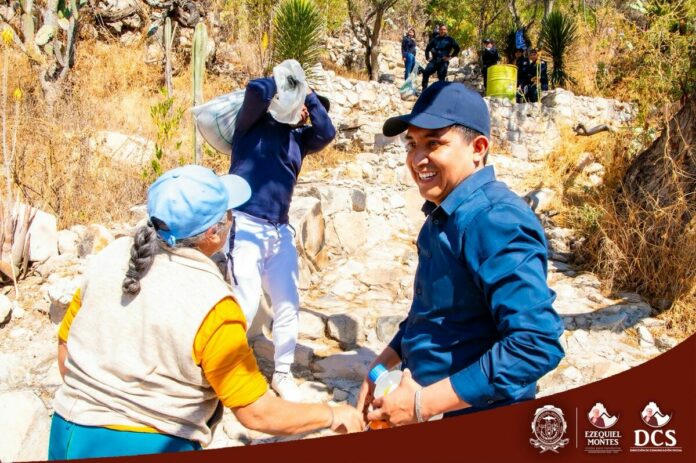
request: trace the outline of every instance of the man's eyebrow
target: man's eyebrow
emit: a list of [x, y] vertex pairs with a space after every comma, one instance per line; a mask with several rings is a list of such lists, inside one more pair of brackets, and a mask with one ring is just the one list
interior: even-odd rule
[[[430, 130], [424, 134], [422, 138], [440, 138], [445, 134], [441, 131], [444, 129], [432, 129], [434, 130]], [[411, 135], [408, 134], [404, 137], [408, 140], [412, 140], [415, 138]]]

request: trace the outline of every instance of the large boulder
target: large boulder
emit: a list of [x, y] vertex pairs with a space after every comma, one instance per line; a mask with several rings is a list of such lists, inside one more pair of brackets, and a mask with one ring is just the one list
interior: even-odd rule
[[10, 319], [13, 309], [13, 305], [11, 300], [6, 296], [0, 293], [0, 325], [1, 325]]
[[[31, 221], [28, 230], [27, 236], [29, 244], [28, 256], [30, 262], [41, 262], [46, 260], [51, 257], [58, 255], [58, 241], [57, 220], [56, 216], [36, 208], [22, 204], [16, 206], [16, 216], [21, 224], [28, 217]], [[15, 244], [19, 238], [17, 233], [15, 235]], [[19, 225], [15, 228], [19, 230], [23, 227]]]
[[98, 154], [119, 162], [129, 165], [137, 167], [143, 166], [149, 162], [154, 154], [155, 150], [155, 142], [141, 137], [109, 131], [99, 131], [89, 142], [90, 149]]
[[322, 204], [320, 200], [314, 197], [298, 197], [293, 200], [290, 211], [290, 224], [296, 232], [296, 243], [299, 254], [307, 256], [313, 263], [317, 264], [317, 259], [324, 246], [324, 236], [325, 224], [322, 212]]
[[49, 413], [40, 398], [30, 391], [14, 391], [0, 394], [0, 446], [0, 461], [5, 461], [46, 460], [50, 430], [50, 420]]

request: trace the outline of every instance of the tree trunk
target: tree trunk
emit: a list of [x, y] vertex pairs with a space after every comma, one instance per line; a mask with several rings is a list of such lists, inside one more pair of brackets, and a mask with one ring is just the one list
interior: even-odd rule
[[369, 79], [372, 79], [373, 68], [372, 65], [372, 50], [371, 46], [367, 45], [365, 47], [365, 53], [364, 57], [366, 69], [368, 76]]
[[550, 14], [553, 9], [554, 4], [554, 0], [544, 0], [544, 18], [545, 18]]
[[625, 194], [634, 202], [649, 210], [671, 206], [678, 201], [686, 199], [688, 205], [684, 225], [688, 223], [696, 212], [696, 94], [692, 94], [686, 100], [682, 108], [669, 122], [658, 139], [649, 147], [635, 158], [625, 175], [619, 193]]
[[514, 21], [515, 25], [518, 30], [522, 28], [523, 24], [521, 19], [517, 11], [516, 4], [515, 0], [508, 0], [508, 8], [511, 14]]

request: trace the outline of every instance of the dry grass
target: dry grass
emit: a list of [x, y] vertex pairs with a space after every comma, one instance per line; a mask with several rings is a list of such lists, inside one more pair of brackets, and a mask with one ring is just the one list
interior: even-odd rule
[[543, 187], [554, 189], [559, 194], [557, 208], [568, 208], [584, 203], [582, 197], [588, 193], [587, 188], [583, 186], [587, 182], [583, 182], [585, 175], [579, 165], [584, 159], [585, 164], [589, 162], [598, 162], [606, 166], [613, 160], [614, 147], [620, 135], [603, 132], [591, 137], [578, 136], [568, 127], [561, 127], [561, 140], [539, 168], [532, 172], [524, 179], [523, 186], [528, 190]]
[[333, 71], [338, 76], [343, 77], [348, 79], [361, 80], [369, 80], [369, 76], [364, 68], [356, 69], [349, 69], [342, 66], [338, 66], [333, 62], [327, 59], [322, 60], [322, 65], [324, 69]]
[[[656, 202], [639, 204], [627, 197], [617, 194], [624, 175], [633, 158], [636, 147], [632, 136], [625, 133], [612, 134], [604, 133], [590, 137], [578, 137], [566, 130], [558, 149], [550, 154], [546, 162], [528, 182], [555, 189], [558, 194], [554, 208], [561, 212], [555, 219], [560, 225], [576, 229], [585, 240], [576, 262], [601, 277], [606, 294], [628, 290], [637, 292], [648, 299], [653, 306], [662, 309], [670, 334], [682, 338], [696, 332], [696, 221], [693, 201], [683, 192], [673, 198], [669, 206], [658, 206]], [[582, 174], [577, 167], [580, 160], [588, 155], [605, 166], [606, 172], [603, 184], [593, 188], [583, 187]], [[693, 217], [685, 227], [683, 217]], [[674, 175], [684, 175], [679, 170]]]
[[348, 162], [355, 158], [357, 150], [351, 150], [347, 151], [337, 149], [333, 143], [326, 148], [318, 153], [314, 153], [306, 157], [303, 164], [303, 172], [321, 171], [325, 172], [345, 162]]

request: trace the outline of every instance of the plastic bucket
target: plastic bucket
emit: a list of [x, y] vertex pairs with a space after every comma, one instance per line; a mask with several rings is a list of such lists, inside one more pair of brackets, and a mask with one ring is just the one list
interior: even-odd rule
[[516, 96], [517, 80], [517, 66], [506, 64], [504, 65], [494, 65], [488, 68], [487, 73], [487, 81], [486, 96], [507, 98], [514, 101]]

